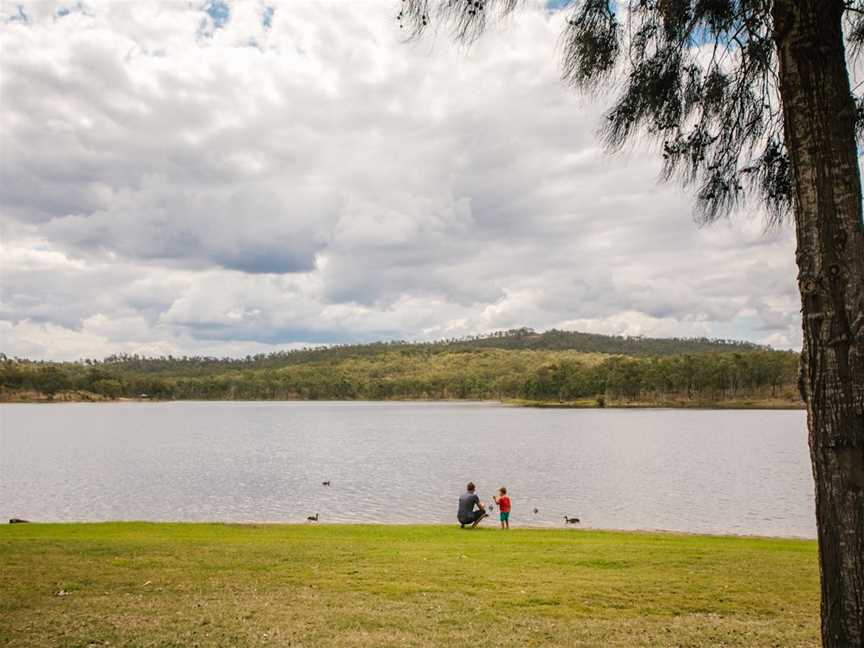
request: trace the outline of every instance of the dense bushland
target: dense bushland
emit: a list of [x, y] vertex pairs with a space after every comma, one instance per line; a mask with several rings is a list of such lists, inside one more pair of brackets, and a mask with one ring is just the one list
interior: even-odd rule
[[[611, 402], [720, 401], [746, 399], [794, 399], [798, 355], [735, 342], [624, 339], [557, 331], [540, 334], [524, 330], [469, 340], [456, 340], [428, 344], [384, 343], [304, 350], [242, 359], [110, 357], [103, 361], [88, 360], [71, 363], [47, 363], [8, 358], [0, 362], [0, 384], [6, 396], [31, 392], [51, 397], [64, 392], [86, 392], [109, 398], [146, 396], [158, 399], [518, 399], [542, 401], [568, 401], [591, 399]], [[635, 348], [639, 355], [586, 352], [590, 348]], [[710, 350], [672, 353], [673, 348], [706, 349]]]

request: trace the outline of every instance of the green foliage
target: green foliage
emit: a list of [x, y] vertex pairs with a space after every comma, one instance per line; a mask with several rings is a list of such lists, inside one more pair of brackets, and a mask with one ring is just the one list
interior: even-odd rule
[[[242, 358], [227, 358], [175, 356], [147, 357], [135, 355], [112, 355], [101, 361], [88, 359], [76, 363], [87, 376], [81, 389], [100, 379], [126, 373], [189, 377], [219, 374], [229, 371], [274, 369], [313, 362], [335, 361], [349, 358], [378, 356], [391, 351], [407, 355], [435, 355], [443, 353], [472, 352], [483, 349], [536, 350], [566, 350], [587, 353], [638, 355], [660, 355], [728, 351], [752, 351], [766, 348], [747, 342], [701, 338], [649, 338], [638, 336], [612, 336], [554, 329], [539, 333], [527, 327], [477, 336], [428, 342], [387, 341], [364, 344], [339, 345], [253, 355]], [[0, 371], [15, 371], [10, 364]]]
[[72, 384], [70, 377], [61, 367], [52, 365], [38, 367], [25, 376], [25, 384], [29, 384], [35, 390], [52, 397], [58, 392], [64, 389], [68, 389]]
[[49, 395], [65, 390], [82, 390], [110, 398], [146, 396], [155, 399], [246, 400], [327, 399], [343, 400], [428, 399], [519, 399], [556, 402], [603, 397], [618, 401], [663, 401], [680, 398], [702, 401], [776, 396], [794, 391], [798, 357], [790, 352], [773, 351], [745, 343], [704, 340], [668, 340], [612, 337], [554, 330], [539, 334], [527, 328], [487, 336], [425, 344], [396, 342], [317, 349], [249, 357], [243, 359], [111, 357], [102, 362], [40, 363], [17, 359], [0, 362], [0, 385], [6, 393], [30, 390]]

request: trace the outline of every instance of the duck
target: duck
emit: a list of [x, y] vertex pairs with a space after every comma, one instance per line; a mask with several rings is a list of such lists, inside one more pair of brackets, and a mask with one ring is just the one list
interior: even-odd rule
[[580, 522], [580, 519], [576, 517], [569, 517], [565, 515], [564, 518], [566, 524], [575, 524]]
[[314, 516], [307, 516], [307, 521], [317, 522], [319, 517], [319, 514], [316, 512]]
[[322, 484], [324, 486], [329, 486], [331, 485], [331, 481], [329, 480], [325, 481], [323, 481]]
[[533, 512], [535, 515], [539, 513], [539, 509], [535, 507], [533, 510]]

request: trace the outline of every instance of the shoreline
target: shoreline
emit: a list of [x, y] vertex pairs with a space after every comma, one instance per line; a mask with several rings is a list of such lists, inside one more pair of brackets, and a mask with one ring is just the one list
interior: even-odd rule
[[663, 401], [657, 402], [647, 401], [617, 402], [607, 403], [602, 406], [590, 402], [578, 401], [526, 401], [522, 400], [511, 403], [515, 406], [543, 409], [685, 409], [708, 410], [806, 410], [804, 403], [795, 401], [787, 401], [780, 399], [736, 399], [727, 401]]
[[806, 410], [803, 401], [790, 401], [777, 398], [766, 399], [746, 398], [723, 401], [682, 401], [678, 400], [658, 401], [607, 401], [602, 405], [597, 404], [596, 399], [585, 399], [574, 401], [552, 401], [513, 399], [498, 400], [454, 399], [384, 399], [378, 400], [356, 399], [216, 399], [212, 400], [137, 398], [124, 397], [110, 398], [96, 394], [67, 392], [52, 398], [42, 395], [0, 393], [0, 404], [42, 404], [47, 405], [77, 403], [106, 404], [139, 403], [240, 403], [413, 403], [422, 404], [445, 403], [451, 404], [466, 403], [480, 403], [510, 407], [545, 409], [679, 409], [704, 410]]
[[[24, 523], [8, 524], [5, 520], [0, 524], [0, 528], [25, 526], [54, 527], [80, 526], [92, 527], [102, 525], [136, 525], [157, 526], [162, 525], [200, 527], [209, 526], [223, 526], [233, 528], [299, 528], [318, 527], [338, 529], [343, 528], [374, 529], [458, 529], [458, 523], [435, 522], [425, 523], [403, 522], [290, 522], [274, 520], [246, 521], [207, 520], [192, 521], [184, 520], [155, 520], [113, 519], [109, 520], [42, 521], [28, 520]], [[747, 533], [715, 533], [666, 529], [625, 529], [584, 526], [541, 526], [524, 525], [512, 527], [511, 531], [523, 531], [557, 533], [593, 533], [619, 535], [654, 536], [714, 539], [740, 539], [790, 541], [797, 541], [814, 544], [818, 538], [801, 535], [767, 535]], [[469, 531], [499, 531], [497, 520], [493, 520], [488, 524]]]

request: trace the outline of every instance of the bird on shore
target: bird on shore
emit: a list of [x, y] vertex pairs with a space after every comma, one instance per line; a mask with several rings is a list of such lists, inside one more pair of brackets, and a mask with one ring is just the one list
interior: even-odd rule
[[329, 486], [331, 485], [331, 481], [329, 480], [325, 481], [323, 481], [322, 484], [324, 486]]
[[316, 512], [314, 516], [307, 516], [307, 521], [317, 522], [319, 517], [319, 514]]
[[564, 517], [565, 523], [566, 524], [575, 524], [580, 522], [580, 519], [576, 517], [569, 517], [565, 515]]

